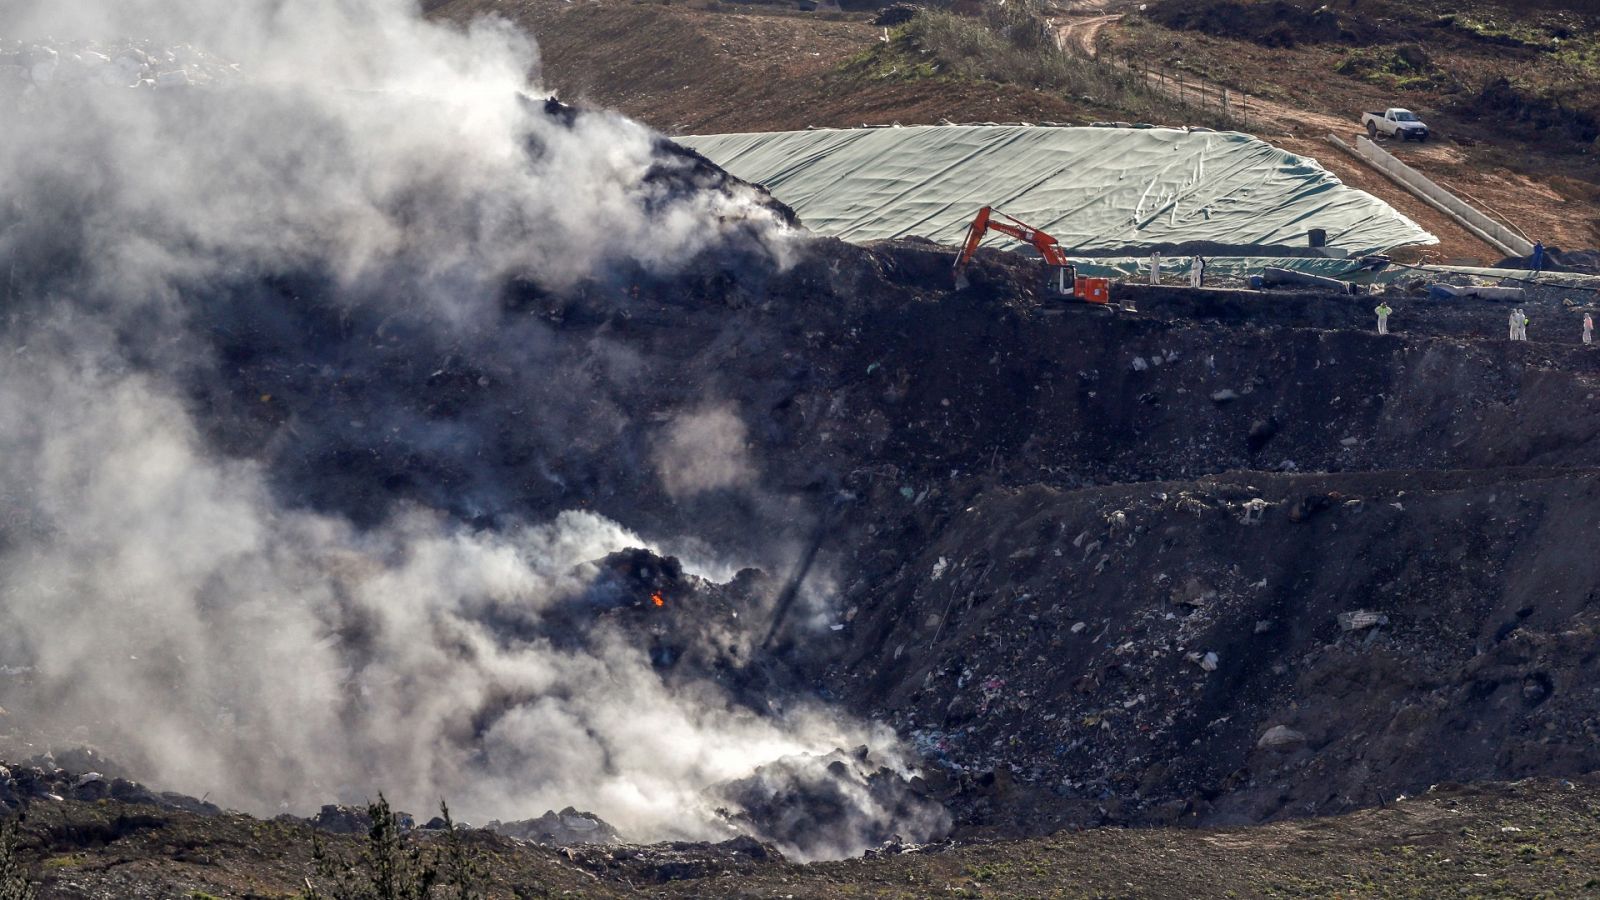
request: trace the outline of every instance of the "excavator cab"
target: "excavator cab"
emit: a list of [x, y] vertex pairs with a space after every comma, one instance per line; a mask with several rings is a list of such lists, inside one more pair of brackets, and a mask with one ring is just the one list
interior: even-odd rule
[[995, 230], [1029, 244], [1039, 252], [1050, 274], [1048, 289], [1059, 296], [1078, 302], [1109, 306], [1109, 279], [1080, 277], [1055, 238], [1012, 217], [988, 207], [983, 207], [969, 226], [962, 249], [953, 266], [957, 290], [968, 286], [965, 270], [988, 231]]

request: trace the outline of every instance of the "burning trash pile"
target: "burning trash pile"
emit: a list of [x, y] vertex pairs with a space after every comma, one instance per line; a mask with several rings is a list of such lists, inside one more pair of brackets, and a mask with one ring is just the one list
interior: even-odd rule
[[[560, 843], [584, 834], [733, 845], [575, 849], [573, 858], [650, 873], [850, 854], [964, 834], [1030, 833], [1073, 824], [1249, 820], [1367, 803], [1363, 789], [1483, 773], [1547, 774], [1581, 766], [1595, 721], [1581, 701], [1582, 598], [1598, 576], [1586, 556], [1534, 574], [1525, 544], [1600, 507], [1591, 483], [1535, 467], [1596, 465], [1594, 423], [1569, 415], [1593, 390], [1576, 347], [1531, 349], [1512, 364], [1472, 340], [1355, 334], [1356, 307], [1284, 302], [1258, 314], [1241, 298], [1142, 303], [1136, 315], [1047, 309], [1032, 263], [984, 254], [968, 290], [951, 290], [948, 252], [919, 241], [861, 247], [797, 235], [790, 210], [659, 135], [613, 114], [531, 99], [532, 43], [495, 22], [454, 29], [421, 22], [401, 0], [325, 5], [244, 0], [238, 16], [192, 36], [254, 74], [221, 90], [36, 90], [2, 100], [9, 132], [0, 149], [0, 499], [0, 672], [6, 728], [22, 743], [65, 735], [103, 747], [141, 780], [257, 812], [340, 810], [383, 792], [404, 809], [434, 806]], [[6, 71], [48, 72], [48, 59], [15, 44]], [[56, 5], [38, 3], [18, 33], [50, 34]]]
[[950, 814], [929, 793], [919, 778], [910, 778], [877, 760], [864, 745], [848, 753], [838, 750], [822, 756], [806, 755], [787, 757], [757, 768], [751, 775], [713, 787], [712, 793], [729, 805], [723, 812], [737, 829], [777, 846], [785, 855], [801, 859], [834, 858], [859, 852], [859, 848], [919, 844], [944, 837], [952, 825]]
[[[8, 730], [19, 742], [92, 741], [144, 780], [263, 814], [358, 805], [382, 790], [409, 809], [445, 799], [473, 821], [525, 822], [531, 812], [578, 806], [629, 839], [723, 840], [737, 833], [706, 792], [778, 759], [866, 744], [892, 754], [894, 736], [814, 697], [791, 667], [761, 664], [752, 650], [777, 592], [769, 575], [792, 565], [804, 505], [763, 485], [713, 372], [687, 368], [684, 353], [726, 327], [727, 296], [786, 279], [802, 250], [790, 211], [691, 152], [618, 115], [529, 99], [533, 44], [500, 23], [451, 28], [423, 22], [400, 0], [331, 6], [245, 1], [223, 15], [154, 3], [147, 34], [180, 33], [238, 63], [137, 43], [88, 43], [71, 12], [41, 2], [22, 12], [15, 34], [64, 34], [4, 48], [6, 142], [0, 148], [0, 266], [9, 316], [0, 328], [0, 595], [0, 664], [29, 675], [0, 683]], [[175, 83], [172, 73], [222, 89], [102, 91], [105, 84]], [[108, 3], [89, 17], [99, 29], [127, 23], [128, 11]], [[801, 609], [826, 609], [825, 583], [799, 591]]]

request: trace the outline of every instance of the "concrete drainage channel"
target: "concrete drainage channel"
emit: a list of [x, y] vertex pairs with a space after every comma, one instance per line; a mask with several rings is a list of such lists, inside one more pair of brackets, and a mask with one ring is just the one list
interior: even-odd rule
[[1526, 257], [1532, 254], [1534, 246], [1525, 236], [1494, 220], [1383, 149], [1367, 137], [1357, 137], [1354, 147], [1331, 133], [1326, 138], [1331, 144], [1373, 168], [1416, 197], [1450, 218], [1475, 236], [1507, 256]]

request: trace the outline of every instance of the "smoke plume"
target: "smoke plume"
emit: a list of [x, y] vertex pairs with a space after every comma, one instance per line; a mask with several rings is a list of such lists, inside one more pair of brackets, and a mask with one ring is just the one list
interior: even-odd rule
[[[780, 266], [791, 238], [755, 190], [725, 183], [708, 190], [693, 158], [667, 153], [649, 130], [612, 114], [568, 115], [528, 99], [537, 54], [532, 40], [492, 20], [459, 29], [426, 22], [402, 0], [6, 2], [0, 46], [0, 286], [8, 308], [0, 346], [0, 664], [33, 666], [30, 709], [50, 711], [51, 730], [92, 741], [154, 783], [265, 813], [364, 798], [382, 789], [416, 810], [443, 798], [470, 817], [516, 819], [573, 803], [593, 810], [635, 839], [724, 835], [702, 792], [778, 758], [892, 739], [804, 703], [759, 716], [703, 681], [662, 681], [644, 648], [601, 624], [574, 641], [550, 625], [586, 596], [604, 555], [653, 542], [594, 512], [516, 509], [506, 498], [533, 489], [483, 460], [486, 446], [527, 431], [534, 480], [564, 485], [559, 453], [580, 454], [633, 425], [608, 397], [649, 379], [648, 362], [600, 341], [576, 360], [526, 319], [506, 320], [504, 285], [518, 280], [555, 292], [631, 270], [666, 277], [708, 249], [727, 249]], [[676, 422], [661, 456], [635, 461], [675, 494], [747, 486], [757, 477], [737, 415], [714, 407]], [[428, 384], [452, 380], [508, 398], [479, 418], [413, 409], [401, 394], [411, 374]], [[354, 492], [319, 477], [334, 466]]]
[[753, 478], [754, 471], [746, 449], [747, 429], [735, 412], [725, 407], [715, 407], [679, 416], [668, 427], [665, 441], [657, 455], [657, 467], [664, 485], [672, 496], [687, 496], [707, 491], [748, 485]]

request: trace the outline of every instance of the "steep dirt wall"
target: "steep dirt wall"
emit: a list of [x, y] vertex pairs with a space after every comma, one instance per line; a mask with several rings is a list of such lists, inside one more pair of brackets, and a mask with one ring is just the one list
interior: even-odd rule
[[[1188, 482], [1063, 491], [1043, 487], [984, 489], [940, 521], [917, 525], [918, 511], [875, 518], [857, 558], [865, 571], [833, 680], [838, 690], [917, 736], [974, 819], [989, 827], [1044, 828], [1102, 822], [1233, 822], [1343, 810], [1425, 788], [1434, 781], [1581, 773], [1597, 766], [1595, 585], [1600, 583], [1600, 480], [1559, 471], [1518, 469], [1487, 473], [1283, 475], [1239, 474]], [[976, 778], [997, 766], [1015, 782], [996, 799]], [[899, 559], [884, 551], [910, 533], [922, 549]], [[1247, 521], [1255, 498], [1264, 501], [1258, 522]]]
[[1600, 421], [1570, 413], [1587, 407], [1600, 384], [1600, 365], [1578, 345], [1522, 344], [1478, 339], [1505, 316], [1503, 305], [1440, 312], [1442, 334], [1379, 336], [1369, 331], [1371, 298], [1238, 298], [1213, 308], [1145, 306], [1133, 316], [1075, 307], [1050, 316], [1035, 308], [1009, 306], [977, 289], [928, 301], [904, 302], [866, 311], [820, 338], [807, 357], [820, 370], [770, 411], [751, 409], [811, 453], [825, 434], [830, 448], [862, 462], [890, 460], [910, 478], [946, 482], [951, 471], [989, 474], [1007, 483], [1079, 484], [1189, 477], [1231, 469], [1361, 470], [1600, 464]]

